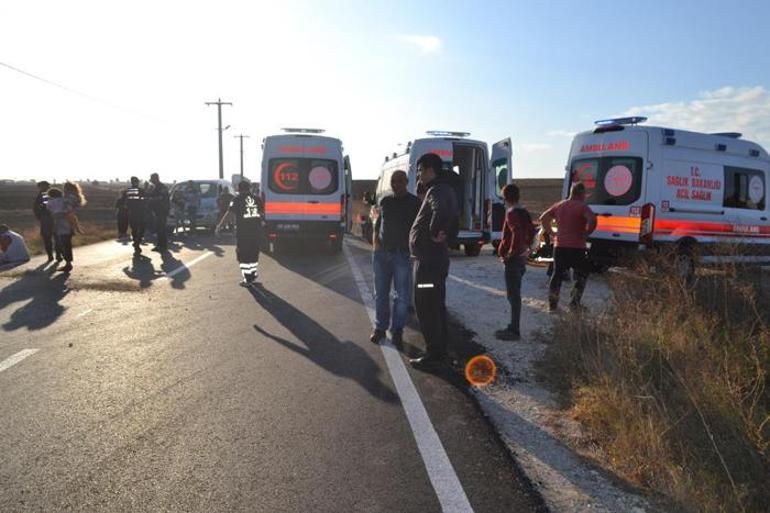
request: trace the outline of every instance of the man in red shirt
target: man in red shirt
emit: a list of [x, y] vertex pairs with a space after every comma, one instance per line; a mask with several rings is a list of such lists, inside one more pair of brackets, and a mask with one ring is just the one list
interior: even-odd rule
[[498, 248], [498, 255], [505, 268], [505, 280], [508, 300], [511, 306], [511, 318], [510, 323], [506, 328], [495, 333], [497, 339], [515, 341], [520, 339], [521, 289], [522, 279], [526, 269], [526, 264], [531, 243], [534, 237], [535, 230], [529, 212], [518, 205], [520, 197], [519, 188], [513, 184], [507, 184], [502, 191], [507, 209], [503, 230], [503, 236]]
[[557, 223], [556, 241], [554, 245], [554, 269], [551, 277], [549, 289], [549, 308], [552, 313], [557, 310], [562, 279], [570, 269], [574, 269], [575, 281], [571, 296], [570, 308], [578, 309], [586, 284], [589, 271], [589, 264], [586, 252], [586, 244], [587, 238], [596, 228], [596, 216], [585, 202], [586, 192], [585, 185], [579, 182], [572, 185], [569, 198], [558, 203], [549, 208], [540, 218], [545, 234], [551, 234], [553, 220]]

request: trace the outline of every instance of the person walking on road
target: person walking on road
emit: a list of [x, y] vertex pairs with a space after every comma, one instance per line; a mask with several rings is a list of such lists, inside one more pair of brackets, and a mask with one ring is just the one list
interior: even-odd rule
[[141, 246], [146, 226], [146, 201], [145, 192], [140, 186], [140, 181], [138, 177], [131, 177], [130, 182], [130, 186], [124, 193], [129, 222], [134, 250], [134, 255], [137, 256], [142, 253]]
[[54, 249], [57, 262], [61, 262], [63, 258], [55, 244], [55, 238], [54, 221], [51, 212], [47, 209], [48, 195], [48, 191], [51, 185], [46, 181], [41, 181], [37, 183], [38, 193], [33, 204], [33, 212], [40, 225], [40, 232], [44, 247], [48, 257], [47, 263], [51, 263], [54, 259]]
[[153, 173], [150, 178], [152, 186], [151, 190], [148, 195], [148, 205], [154, 214], [153, 218], [155, 223], [156, 239], [156, 245], [152, 251], [166, 252], [168, 248], [168, 243], [167, 220], [170, 208], [170, 199], [168, 187], [160, 181], [158, 173]]
[[518, 186], [509, 183], [502, 190], [503, 197], [506, 204], [507, 210], [504, 222], [502, 240], [498, 247], [498, 255], [505, 268], [504, 276], [506, 285], [507, 297], [511, 307], [510, 321], [507, 327], [494, 333], [497, 339], [509, 341], [520, 340], [521, 295], [521, 286], [526, 267], [530, 247], [535, 237], [536, 231], [531, 216], [527, 210], [519, 205], [520, 193]]
[[238, 195], [232, 200], [227, 213], [222, 217], [215, 230], [218, 236], [223, 225], [229, 221], [231, 217], [235, 217], [236, 237], [236, 253], [243, 279], [241, 286], [250, 286], [254, 285], [258, 276], [258, 272], [261, 238], [263, 207], [259, 198], [250, 192], [250, 186], [248, 182], [243, 181], [238, 184]]
[[60, 253], [66, 263], [65, 267], [61, 268], [61, 272], [68, 273], [73, 270], [73, 257], [72, 240], [75, 233], [75, 228], [71, 221], [75, 208], [74, 203], [66, 200], [62, 191], [57, 188], [51, 188], [48, 192], [48, 197], [47, 208], [51, 213], [54, 223], [54, 229], [56, 250]]
[[125, 195], [121, 193], [116, 200], [115, 205], [117, 226], [118, 238], [120, 240], [127, 238], [128, 226], [128, 215]]
[[[220, 219], [228, 213], [229, 209], [234, 197], [227, 186], [221, 187], [217, 199], [217, 204], [219, 212], [219, 217]], [[223, 227], [227, 230], [231, 229], [229, 223]], [[259, 197], [258, 196], [252, 193], [255, 197]]]
[[192, 180], [188, 182], [185, 198], [185, 205], [186, 215], [189, 221], [189, 233], [194, 234], [196, 230], [197, 213], [200, 207], [201, 200], [199, 190], [195, 183]]
[[[406, 171], [398, 170], [391, 175], [391, 185], [392, 193], [383, 197], [380, 202], [378, 216], [374, 227], [373, 250], [374, 287], [376, 306], [376, 317], [374, 330], [370, 338], [371, 342], [378, 343], [386, 336], [386, 331], [389, 327], [394, 345], [399, 348], [403, 346], [403, 331], [408, 315], [408, 308], [411, 303], [411, 267], [409, 247], [409, 234], [420, 207], [419, 199], [407, 191], [408, 179]], [[392, 283], [395, 290], [391, 319], [390, 295]]]
[[446, 280], [449, 269], [448, 241], [457, 238], [459, 215], [457, 195], [449, 184], [451, 171], [444, 171], [441, 158], [432, 152], [422, 156], [417, 162], [417, 170], [420, 182], [426, 187], [426, 195], [412, 227], [410, 231], [410, 251], [415, 260], [415, 299], [416, 311], [426, 344], [426, 352], [420, 357], [409, 361], [415, 368], [425, 369], [442, 362], [446, 359], [448, 334], [446, 308]]
[[550, 279], [549, 292], [549, 311], [557, 312], [562, 281], [567, 272], [571, 269], [574, 271], [574, 283], [571, 295], [570, 307], [575, 310], [579, 310], [582, 296], [586, 285], [589, 272], [589, 264], [587, 256], [587, 237], [595, 230], [597, 222], [596, 215], [585, 202], [586, 190], [584, 183], [578, 182], [572, 185], [569, 198], [555, 204], [545, 211], [540, 218], [544, 231], [548, 235], [552, 235], [552, 223], [556, 221], [558, 230], [555, 236], [554, 253], [554, 269]]

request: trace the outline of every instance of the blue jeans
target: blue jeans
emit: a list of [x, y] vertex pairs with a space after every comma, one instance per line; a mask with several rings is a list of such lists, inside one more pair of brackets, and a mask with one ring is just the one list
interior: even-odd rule
[[[409, 306], [411, 302], [411, 264], [409, 254], [405, 252], [379, 250], [374, 252], [373, 259], [375, 299], [376, 305], [376, 314], [375, 329], [385, 331], [390, 323], [390, 333], [398, 333], [402, 332], [407, 320]], [[395, 290], [393, 305], [392, 323], [390, 302], [391, 282]]]

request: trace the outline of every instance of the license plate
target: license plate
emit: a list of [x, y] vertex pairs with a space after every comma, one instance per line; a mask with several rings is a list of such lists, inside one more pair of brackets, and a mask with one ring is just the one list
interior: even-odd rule
[[299, 224], [278, 224], [276, 228], [280, 231], [299, 231], [300, 227]]

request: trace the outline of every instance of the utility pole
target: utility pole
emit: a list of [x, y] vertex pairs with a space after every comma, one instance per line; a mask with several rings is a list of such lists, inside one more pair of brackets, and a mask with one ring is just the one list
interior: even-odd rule
[[219, 154], [219, 178], [222, 179], [224, 178], [223, 162], [223, 147], [222, 134], [224, 130], [222, 127], [222, 111], [221, 109], [222, 105], [227, 105], [232, 106], [232, 103], [228, 102], [222, 102], [220, 97], [216, 102], [206, 102], [206, 106], [217, 105], [218, 109], [218, 132]]
[[243, 145], [243, 139], [245, 138], [249, 138], [249, 136], [247, 135], [241, 134], [239, 135], [235, 135], [234, 138], [239, 138], [240, 140], [240, 175], [242, 180], [244, 176], [243, 156], [244, 158]]

